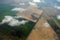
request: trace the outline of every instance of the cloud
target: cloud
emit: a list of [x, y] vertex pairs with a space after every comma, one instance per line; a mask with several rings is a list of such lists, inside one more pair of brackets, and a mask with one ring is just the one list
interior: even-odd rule
[[37, 7], [37, 4], [33, 2], [29, 2], [29, 4]]
[[34, 0], [31, 2], [29, 2], [29, 4], [34, 6], [37, 7], [38, 7], [38, 2], [40, 4], [41, 3], [45, 3], [45, 1], [43, 0]]
[[33, 2], [41, 2], [41, 0], [33, 0]]
[[8, 16], [4, 16], [6, 17], [2, 20], [1, 24], [7, 23], [8, 25], [13, 26], [18, 26], [22, 24], [24, 25], [24, 24], [28, 22], [29, 21], [25, 20], [20, 21], [16, 19], [15, 18], [17, 17]]
[[24, 18], [21, 16], [13, 16], [16, 18]]
[[20, 11], [21, 12], [26, 10], [26, 9], [15, 7], [17, 8], [13, 8], [12, 11]]
[[31, 2], [40, 3], [44, 3], [46, 1], [44, 0], [34, 0]]
[[19, 5], [25, 5], [25, 3], [19, 3]]
[[45, 0], [31, 0], [33, 1], [28, 3], [31, 5], [33, 5], [37, 7], [39, 6], [37, 6], [38, 4], [39, 3], [45, 3]]
[[57, 19], [59, 19], [60, 21], [60, 15], [57, 15]]
[[55, 6], [55, 8], [60, 9], [60, 6]]
[[60, 2], [60, 0], [56, 0], [59, 2]]
[[48, 27], [49, 27], [48, 21], [47, 23], [46, 21], [43, 25], [43, 26]]

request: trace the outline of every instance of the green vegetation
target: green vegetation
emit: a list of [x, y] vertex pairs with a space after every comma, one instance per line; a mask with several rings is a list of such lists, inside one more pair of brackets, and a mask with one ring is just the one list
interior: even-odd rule
[[14, 30], [22, 31], [22, 32], [26, 38], [30, 32], [35, 24], [36, 23], [30, 22], [29, 22], [23, 25], [18, 26], [14, 26], [12, 27], [6, 24], [0, 25], [0, 32], [2, 32], [4, 34], [8, 34], [9, 32], [9, 35], [11, 31]]
[[60, 25], [60, 19], [59, 21], [55, 15], [54, 18]]
[[[36, 23], [34, 23], [30, 21], [29, 22], [23, 25], [17, 26], [13, 26], [13, 27], [8, 25], [7, 23], [0, 25], [0, 37], [1, 40], [1, 37], [3, 37], [3, 39], [5, 34], [5, 38], [6, 38], [9, 36], [14, 36], [12, 35], [11, 34], [11, 32], [16, 33], [15, 31], [22, 31], [23, 36], [26, 37], [27, 37], [35, 24]], [[0, 4], [0, 23], [4, 17], [5, 16], [9, 15], [10, 16], [15, 16], [16, 14], [17, 13], [10, 10], [15, 7], [5, 4]], [[21, 21], [22, 20], [27, 20], [25, 19], [21, 18], [17, 19]], [[13, 40], [16, 38], [14, 37], [14, 39]], [[8, 36], [6, 36], [7, 34]], [[18, 40], [18, 38], [16, 39]], [[21, 34], [20, 33], [20, 35], [21, 35]], [[3, 35], [3, 36], [2, 36], [1, 35]]]
[[55, 31], [57, 30], [57, 26], [53, 20], [48, 20], [48, 22]]
[[51, 19], [52, 20], [48, 20], [48, 22], [55, 31], [57, 31], [58, 27], [55, 22]]

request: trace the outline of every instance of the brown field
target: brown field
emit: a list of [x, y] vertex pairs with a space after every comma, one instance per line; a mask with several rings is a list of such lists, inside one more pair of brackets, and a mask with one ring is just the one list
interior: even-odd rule
[[38, 9], [33, 6], [29, 6], [25, 12], [24, 10], [21, 14], [20, 12], [16, 14], [19, 16], [22, 16], [24, 18], [30, 20], [28, 21], [36, 22], [37, 20], [37, 18], [38, 20], [43, 11]]
[[43, 18], [39, 20], [32, 31], [31, 32], [27, 39], [28, 40], [57, 40], [58, 39], [56, 34], [54, 30], [53, 30], [49, 24], [48, 26], [43, 24], [46, 22], [48, 23], [45, 18]]

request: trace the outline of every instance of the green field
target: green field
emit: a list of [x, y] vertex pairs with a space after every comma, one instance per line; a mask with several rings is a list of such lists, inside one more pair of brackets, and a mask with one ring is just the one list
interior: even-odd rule
[[4, 16], [8, 15], [12, 16], [16, 15], [16, 12], [11, 11], [12, 8], [14, 8], [14, 6], [11, 6], [7, 4], [0, 4], [0, 22], [4, 17]]
[[[51, 18], [51, 20], [48, 20], [48, 22], [55, 31], [57, 31], [59, 29], [56, 23], [55, 24], [55, 20], [54, 22]], [[59, 21], [56, 16], [53, 16], [54, 19], [59, 23], [60, 23], [60, 19]]]
[[[36, 23], [34, 23], [30, 21], [29, 22], [23, 25], [17, 26], [12, 27], [6, 24], [0, 25], [0, 34], [5, 34], [3, 35], [10, 34], [11, 34], [12, 30], [14, 31], [17, 30], [18, 31], [22, 31], [23, 36], [27, 37], [35, 24]], [[5, 16], [9, 15], [10, 16], [16, 16], [16, 13], [18, 12], [14, 12], [10, 10], [15, 7], [10, 5], [4, 4], [0, 4], [0, 23], [4, 17]], [[20, 20], [25, 20], [27, 19], [19, 18], [21, 19], [17, 19]]]
[[60, 20], [58, 20], [56, 16], [52, 17], [60, 24]]

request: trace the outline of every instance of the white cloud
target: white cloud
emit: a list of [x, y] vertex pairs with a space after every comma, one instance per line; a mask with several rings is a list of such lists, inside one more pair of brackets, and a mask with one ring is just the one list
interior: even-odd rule
[[57, 15], [57, 19], [59, 19], [60, 21], [60, 15]]
[[55, 6], [55, 8], [60, 9], [60, 6]]
[[56, 0], [59, 2], [60, 2], [60, 0]]
[[37, 4], [33, 2], [29, 2], [29, 4], [37, 7]]
[[19, 5], [25, 5], [25, 3], [19, 3]]
[[10, 22], [13, 18], [10, 16], [4, 16], [6, 17], [2, 20], [2, 24]]
[[19, 8], [15, 7], [17, 8], [13, 8], [12, 11], [20, 11], [21, 12], [26, 10], [27, 9]]
[[33, 2], [41, 2], [41, 0], [33, 0]]
[[48, 27], [49, 27], [48, 21], [47, 23], [46, 21], [43, 25], [43, 26]]
[[45, 3], [45, 1], [43, 0], [34, 0], [31, 2], [29, 2], [29, 4], [35, 6], [36, 8], [37, 6], [38, 8], [37, 3]]
[[11, 16], [4, 16], [6, 17], [2, 20], [1, 24], [8, 23], [8, 25], [13, 26], [18, 26], [22, 24], [23, 24], [23, 25], [29, 21], [25, 20], [20, 21]]
[[16, 18], [24, 18], [21, 16], [13, 16]]
[[20, 23], [20, 24], [24, 24], [29, 21], [22, 20]]
[[45, 0], [33, 0], [32, 2], [38, 3], [42, 3], [43, 2], [44, 4]]

